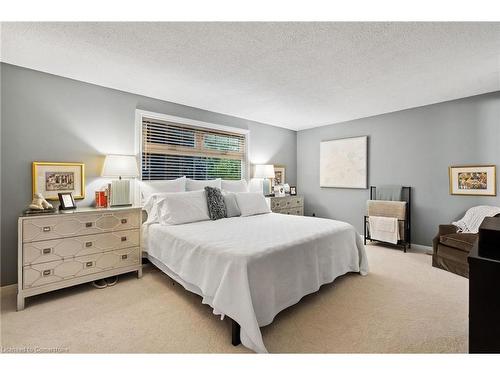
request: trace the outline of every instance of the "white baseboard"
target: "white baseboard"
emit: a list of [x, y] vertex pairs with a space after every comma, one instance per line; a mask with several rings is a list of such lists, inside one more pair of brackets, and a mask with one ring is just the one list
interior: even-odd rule
[[[419, 244], [413, 244], [412, 242], [410, 249], [407, 249], [407, 252], [422, 253], [430, 255], [432, 255], [433, 251], [433, 247]], [[368, 244], [372, 244], [375, 245], [379, 244], [375, 239], [372, 243], [368, 242]], [[384, 246], [384, 244], [380, 242], [380, 246]]]
[[412, 244], [410, 249], [408, 250], [410, 251], [432, 255], [433, 251], [433, 248], [430, 246], [423, 245], [417, 244]]
[[11, 289], [17, 290], [17, 283], [13, 284], [11, 284], [5, 285], [0, 288], [2, 292], [6, 292]]

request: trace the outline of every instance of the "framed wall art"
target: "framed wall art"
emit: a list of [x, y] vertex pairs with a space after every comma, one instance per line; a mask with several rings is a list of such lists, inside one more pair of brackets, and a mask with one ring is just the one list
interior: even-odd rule
[[496, 165], [479, 165], [475, 166], [449, 166], [449, 186], [450, 194], [455, 195], [491, 196], [496, 196]]
[[320, 142], [320, 187], [348, 188], [367, 189], [368, 185], [367, 176], [368, 172], [367, 155], [368, 136], [357, 137], [347, 138], [324, 141]]
[[32, 189], [33, 194], [38, 193], [42, 194], [47, 200], [59, 200], [58, 193], [72, 193], [74, 199], [84, 199], [85, 195], [85, 168], [83, 163], [49, 162], [32, 162]]
[[284, 185], [286, 181], [285, 176], [285, 166], [281, 165], [274, 165], [274, 170], [275, 176], [273, 180], [272, 178], [272, 187], [274, 187], [276, 185]]

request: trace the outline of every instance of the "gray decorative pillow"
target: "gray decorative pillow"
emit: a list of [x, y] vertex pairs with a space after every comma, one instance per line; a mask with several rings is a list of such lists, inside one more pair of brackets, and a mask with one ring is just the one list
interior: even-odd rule
[[241, 212], [237, 204], [236, 197], [235, 193], [225, 193], [223, 195], [226, 208], [227, 216], [229, 218], [234, 217], [241, 216]]
[[205, 189], [207, 200], [209, 216], [211, 220], [216, 220], [228, 217], [225, 204], [223, 196], [220, 189], [212, 187], [207, 186], [203, 189]]

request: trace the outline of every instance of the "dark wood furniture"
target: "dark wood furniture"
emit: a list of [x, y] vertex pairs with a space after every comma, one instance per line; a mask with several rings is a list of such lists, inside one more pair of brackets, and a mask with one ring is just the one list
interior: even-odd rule
[[230, 319], [231, 321], [231, 327], [232, 331], [231, 335], [232, 339], [232, 344], [233, 346], [237, 346], [241, 344], [240, 335], [241, 331], [241, 327], [237, 322], [232, 319]]
[[489, 217], [484, 220], [479, 229], [479, 240], [477, 245], [473, 247], [468, 258], [469, 268], [469, 353], [500, 353], [500, 259], [493, 259], [492, 257], [500, 258], [500, 217]]
[[500, 217], [486, 217], [481, 224], [479, 230], [479, 236], [478, 255], [482, 257], [494, 259], [500, 261]]

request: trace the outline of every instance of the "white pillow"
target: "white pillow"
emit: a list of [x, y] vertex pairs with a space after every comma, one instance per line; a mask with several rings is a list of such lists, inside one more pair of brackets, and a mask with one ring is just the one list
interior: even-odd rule
[[221, 183], [221, 189], [227, 192], [232, 192], [236, 193], [241, 192], [248, 192], [248, 185], [246, 180], [222, 180]]
[[139, 181], [140, 188], [142, 201], [146, 202], [151, 195], [157, 193], [171, 193], [182, 192], [186, 191], [186, 177], [185, 176], [172, 180], [145, 181]]
[[236, 197], [236, 193], [227, 192], [223, 192], [223, 195], [224, 203], [226, 207], [226, 213], [228, 218], [234, 217], [241, 216], [241, 212], [237, 204]]
[[241, 216], [249, 216], [268, 213], [271, 211], [266, 199], [262, 193], [236, 193], [236, 200], [239, 208], [241, 212]]
[[198, 190], [200, 191], [184, 192], [172, 194], [167, 194], [161, 199], [160, 214], [160, 224], [175, 225], [207, 220], [210, 220], [205, 190]]
[[171, 194], [177, 194], [175, 193], [153, 193], [146, 199], [142, 209], [147, 212], [147, 220], [143, 224], [159, 223], [160, 217], [160, 207], [164, 198]]
[[207, 186], [216, 188], [221, 189], [221, 180], [222, 179], [218, 178], [217, 179], [209, 180], [197, 180], [187, 179], [186, 182], [186, 191], [191, 191], [204, 190], [204, 187]]

